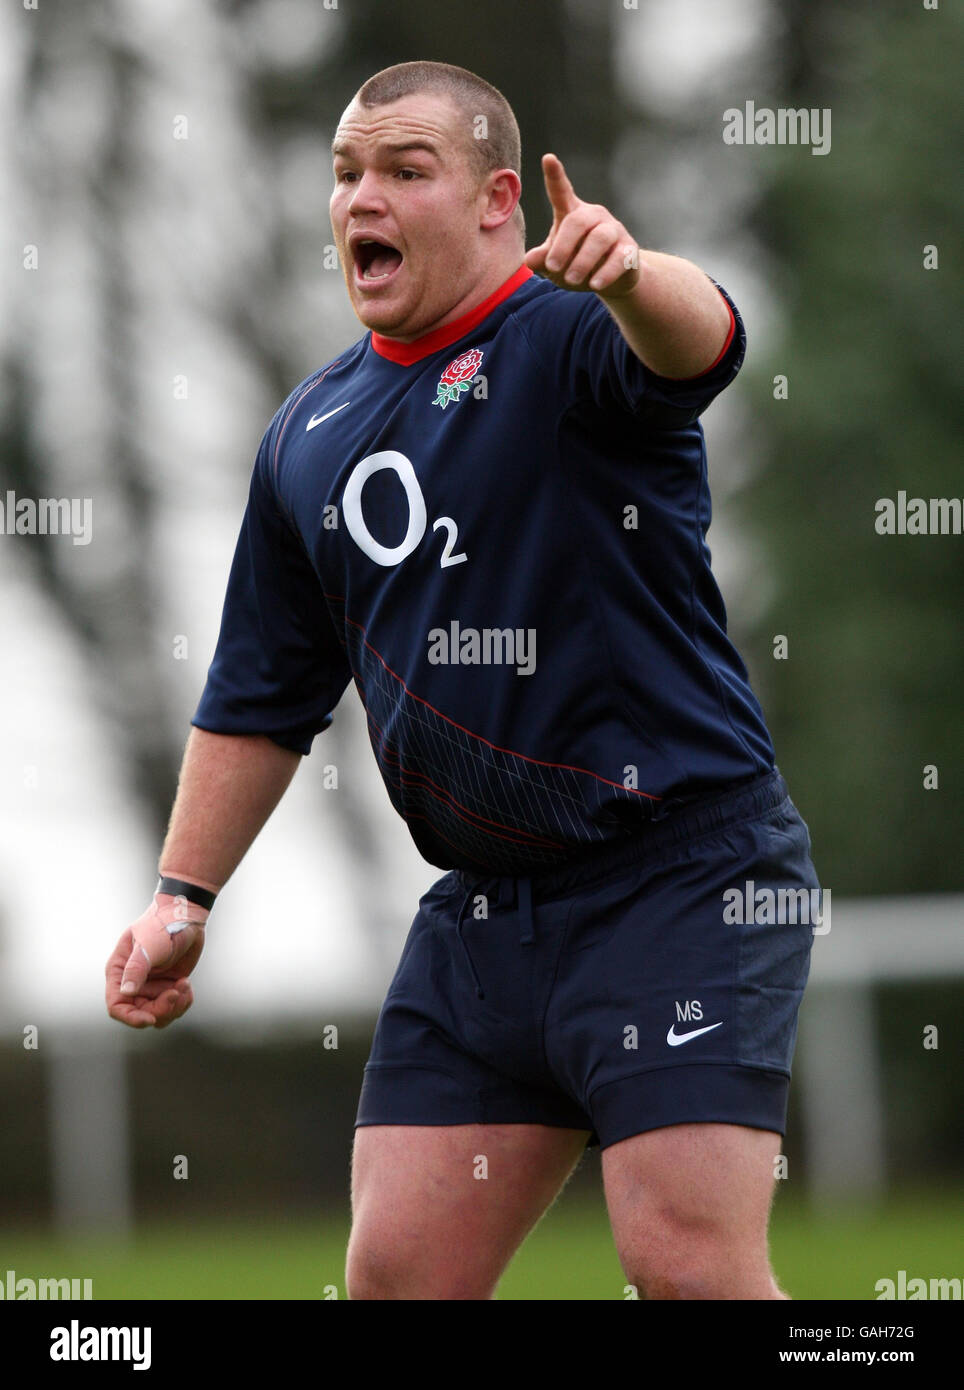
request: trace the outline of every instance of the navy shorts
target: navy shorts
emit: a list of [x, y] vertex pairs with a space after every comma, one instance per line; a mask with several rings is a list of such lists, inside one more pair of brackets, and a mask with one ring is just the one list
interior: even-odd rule
[[588, 1143], [605, 1147], [637, 1133], [679, 1123], [717, 1121], [784, 1133], [798, 1012], [809, 968], [819, 886], [810, 858], [810, 837], [778, 770], [677, 810], [629, 841], [603, 847], [592, 858], [527, 877], [487, 878], [455, 870], [440, 878], [423, 897], [378, 1020], [361, 1091], [356, 1126], [532, 1123], [590, 1131]]

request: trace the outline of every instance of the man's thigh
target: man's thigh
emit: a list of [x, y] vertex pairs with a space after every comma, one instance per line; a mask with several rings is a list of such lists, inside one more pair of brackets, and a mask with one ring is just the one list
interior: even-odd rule
[[774, 1161], [781, 1148], [780, 1134], [732, 1124], [692, 1123], [665, 1127], [636, 1135], [603, 1149], [602, 1171], [615, 1244], [628, 1279], [638, 1285], [641, 1298], [773, 1298], [782, 1296], [773, 1281], [768, 1259], [767, 1230], [774, 1185]]
[[470, 1124], [447, 1126], [369, 1125], [356, 1130], [352, 1170], [353, 1225], [347, 1260], [348, 1292], [353, 1299], [491, 1299], [499, 1279], [519, 1245], [560, 1191], [584, 1149], [589, 1132], [529, 1124]]

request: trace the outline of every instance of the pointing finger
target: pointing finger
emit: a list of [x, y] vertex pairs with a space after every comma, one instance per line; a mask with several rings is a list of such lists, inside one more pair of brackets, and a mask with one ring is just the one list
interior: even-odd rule
[[545, 154], [542, 161], [546, 190], [554, 213], [560, 220], [580, 205], [579, 200], [567, 175], [561, 160], [553, 154]]

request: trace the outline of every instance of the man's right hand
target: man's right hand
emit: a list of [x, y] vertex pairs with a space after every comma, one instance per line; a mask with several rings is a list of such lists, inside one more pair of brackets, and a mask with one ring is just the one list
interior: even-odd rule
[[164, 1027], [182, 1016], [193, 1003], [193, 990], [187, 978], [199, 959], [204, 944], [204, 928], [209, 912], [184, 898], [156, 893], [151, 905], [121, 937], [106, 966], [106, 1002], [109, 1016], [133, 1028]]

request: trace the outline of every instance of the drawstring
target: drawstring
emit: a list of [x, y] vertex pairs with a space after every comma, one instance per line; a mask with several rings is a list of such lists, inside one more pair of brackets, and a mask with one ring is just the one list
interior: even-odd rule
[[459, 912], [456, 930], [456, 934], [475, 982], [477, 995], [480, 1000], [485, 997], [481, 983], [470, 954], [462, 936], [462, 924], [466, 909], [473, 894], [473, 890], [470, 886], [466, 892]]
[[520, 944], [532, 944], [535, 940], [535, 928], [532, 907], [532, 888], [531, 879], [527, 877], [518, 878], [518, 904], [523, 923], [523, 929], [520, 939]]
[[463, 923], [470, 901], [475, 893], [484, 892], [484, 887], [489, 881], [495, 887], [494, 895], [489, 895], [493, 906], [510, 905], [513, 897], [512, 886], [517, 885], [517, 904], [522, 925], [519, 944], [528, 945], [535, 943], [535, 926], [532, 902], [532, 878], [478, 880], [468, 882], [468, 875], [460, 872], [459, 877], [463, 885], [468, 884], [459, 911], [456, 928], [456, 935], [471, 972], [479, 999], [486, 998], [481, 981], [462, 933]]

